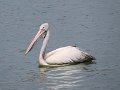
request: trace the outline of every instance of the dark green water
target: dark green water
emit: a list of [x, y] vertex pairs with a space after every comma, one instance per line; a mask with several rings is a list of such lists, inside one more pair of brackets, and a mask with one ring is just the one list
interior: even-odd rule
[[[119, 90], [120, 86], [120, 0], [0, 0], [0, 90]], [[47, 51], [50, 51], [62, 46], [71, 45], [77, 44], [81, 49], [90, 53], [95, 56], [97, 60], [91, 64], [81, 64], [68, 66], [64, 67], [50, 68], [38, 68], [38, 60], [39, 52], [41, 45], [42, 41], [40, 40], [31, 52], [26, 56], [24, 54], [27, 47], [31, 40], [38, 30], [40, 24], [45, 22], [49, 22], [51, 30], [50, 40]]]

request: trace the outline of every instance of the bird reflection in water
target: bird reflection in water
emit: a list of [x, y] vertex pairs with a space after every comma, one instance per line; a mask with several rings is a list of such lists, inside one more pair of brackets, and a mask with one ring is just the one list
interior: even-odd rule
[[83, 80], [84, 82], [84, 77], [87, 76], [83, 74], [84, 71], [89, 69], [88, 66], [89, 63], [84, 64], [82, 63], [83, 64], [73, 65], [63, 67], [59, 67], [53, 68], [55, 67], [50, 68], [52, 67], [47, 67], [39, 68], [40, 72], [41, 84], [42, 84], [46, 87], [43, 87], [43, 89], [53, 90], [64, 89], [72, 88], [82, 85]]

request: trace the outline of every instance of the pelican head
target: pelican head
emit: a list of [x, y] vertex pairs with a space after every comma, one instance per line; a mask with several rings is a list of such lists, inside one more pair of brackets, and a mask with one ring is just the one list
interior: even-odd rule
[[40, 26], [39, 32], [40, 31], [44, 29], [46, 32], [48, 30], [49, 26], [49, 24], [47, 23], [45, 23], [41, 25]]
[[44, 39], [49, 28], [49, 24], [47, 23], [42, 24], [39, 29], [39, 30], [34, 38], [28, 47], [25, 53], [26, 54], [30, 51], [39, 37], [44, 37]]

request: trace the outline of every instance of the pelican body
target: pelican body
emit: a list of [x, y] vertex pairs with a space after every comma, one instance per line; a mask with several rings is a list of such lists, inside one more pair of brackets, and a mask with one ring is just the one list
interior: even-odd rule
[[59, 48], [48, 53], [46, 53], [46, 49], [48, 42], [50, 33], [49, 28], [49, 24], [47, 23], [45, 23], [41, 25], [39, 30], [36, 35], [33, 39], [32, 41], [28, 47], [25, 53], [26, 54], [31, 50], [38, 38], [44, 38], [40, 53], [39, 58], [39, 63], [40, 65], [53, 66], [68, 64], [81, 63], [83, 62], [95, 60], [95, 58], [91, 55], [85, 52], [81, 51], [78, 47], [74, 46], [68, 46]]

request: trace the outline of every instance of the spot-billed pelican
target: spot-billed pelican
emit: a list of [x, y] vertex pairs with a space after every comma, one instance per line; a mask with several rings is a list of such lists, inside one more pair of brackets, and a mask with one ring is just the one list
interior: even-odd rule
[[52, 66], [57, 65], [71, 64], [84, 62], [89, 61], [91, 61], [95, 59], [94, 57], [87, 53], [82, 51], [77, 47], [73, 46], [68, 46], [59, 48], [48, 53], [47, 54], [45, 53], [47, 45], [49, 38], [50, 33], [49, 28], [49, 24], [47, 23], [45, 23], [41, 25], [39, 30], [34, 38], [28, 47], [25, 53], [26, 54], [31, 50], [38, 38], [44, 38], [44, 39], [41, 49], [39, 57], [39, 64], [42, 65]]

